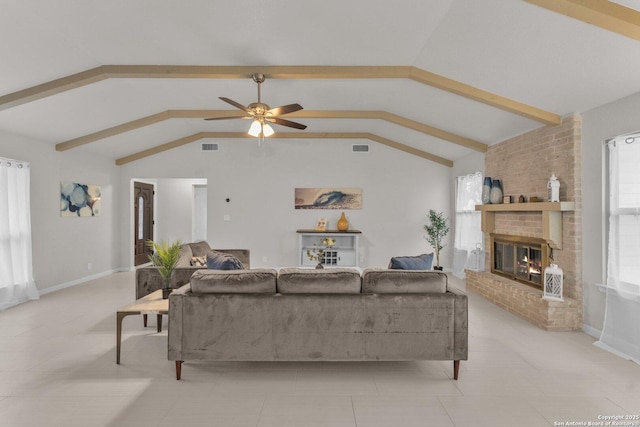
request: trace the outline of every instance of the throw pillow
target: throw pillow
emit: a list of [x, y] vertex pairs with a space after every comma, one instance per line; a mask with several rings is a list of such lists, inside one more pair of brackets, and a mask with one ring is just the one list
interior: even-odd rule
[[244, 269], [244, 266], [240, 260], [236, 257], [230, 254], [223, 253], [214, 251], [210, 251], [206, 256], [206, 264], [208, 269], [223, 270], [239, 270]]
[[207, 265], [206, 256], [195, 256], [191, 258], [190, 264], [191, 266], [202, 267], [207, 267]]
[[396, 257], [392, 257], [388, 268], [391, 269], [416, 270], [430, 270], [432, 266], [433, 259], [434, 253], [424, 254], [416, 256], [410, 256]]

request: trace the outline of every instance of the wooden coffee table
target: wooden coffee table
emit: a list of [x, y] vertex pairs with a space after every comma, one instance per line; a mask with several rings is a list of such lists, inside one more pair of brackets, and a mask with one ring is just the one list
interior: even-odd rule
[[162, 299], [162, 290], [158, 290], [137, 300], [133, 303], [121, 308], [117, 312], [117, 320], [116, 330], [117, 348], [116, 363], [120, 364], [122, 326], [122, 321], [124, 317], [131, 315], [144, 315], [153, 314], [157, 315], [157, 332], [161, 332], [162, 328], [162, 315], [168, 315], [168, 299]]

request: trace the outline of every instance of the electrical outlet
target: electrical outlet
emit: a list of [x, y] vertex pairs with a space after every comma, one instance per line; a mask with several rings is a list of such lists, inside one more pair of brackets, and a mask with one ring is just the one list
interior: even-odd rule
[[262, 262], [265, 263], [269, 262], [268, 261], [268, 260], [267, 256], [263, 256], [262, 258]]
[[226, 221], [231, 221], [231, 216], [229, 214], [225, 214], [223, 217], [223, 220]]
[[92, 263], [88, 263], [87, 266], [87, 270], [91, 270], [92, 268]]

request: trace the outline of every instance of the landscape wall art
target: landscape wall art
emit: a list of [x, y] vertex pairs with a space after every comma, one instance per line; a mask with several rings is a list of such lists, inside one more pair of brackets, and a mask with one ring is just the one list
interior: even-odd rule
[[295, 188], [295, 209], [329, 209], [352, 210], [362, 209], [362, 188]]

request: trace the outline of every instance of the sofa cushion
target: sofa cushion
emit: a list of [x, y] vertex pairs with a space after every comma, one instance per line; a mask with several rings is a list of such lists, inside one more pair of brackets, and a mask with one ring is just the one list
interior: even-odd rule
[[322, 293], [353, 294], [359, 294], [361, 289], [361, 276], [358, 270], [346, 268], [314, 269], [292, 268], [284, 268], [278, 271], [277, 286], [277, 292], [284, 294]]
[[220, 270], [241, 270], [245, 268], [241, 261], [233, 255], [219, 252], [215, 251], [209, 251], [206, 256], [206, 262], [207, 268], [211, 269]]
[[189, 244], [183, 244], [181, 247], [179, 258], [178, 262], [177, 267], [187, 267], [191, 265], [191, 259], [193, 256], [191, 248]]
[[424, 254], [416, 256], [408, 256], [396, 257], [392, 257], [388, 268], [391, 269], [414, 270], [431, 270], [434, 254], [430, 253], [431, 254]]
[[447, 285], [447, 278], [446, 274], [440, 272], [432, 271], [399, 270], [388, 269], [365, 269], [362, 276], [362, 293], [445, 293]]
[[190, 282], [192, 293], [210, 294], [227, 293], [275, 293], [277, 272], [272, 269], [256, 269], [252, 270], [233, 270], [229, 271], [219, 270], [197, 270], [192, 276]]
[[192, 252], [192, 256], [206, 256], [209, 251], [210, 253], [211, 249], [211, 248], [207, 241], [203, 241], [199, 241], [201, 242], [189, 243], [189, 245], [191, 248]]

